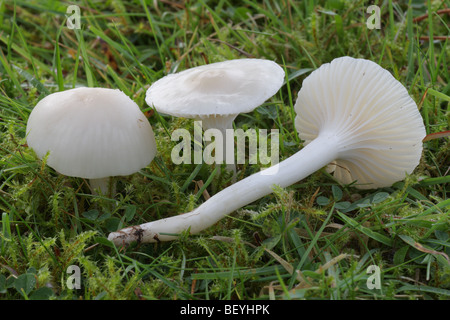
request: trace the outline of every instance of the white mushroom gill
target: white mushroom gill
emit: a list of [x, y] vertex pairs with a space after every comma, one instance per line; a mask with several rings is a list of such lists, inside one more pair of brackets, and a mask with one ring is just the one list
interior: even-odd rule
[[402, 179], [413, 171], [419, 162], [422, 150], [422, 140], [425, 136], [425, 130], [422, 118], [415, 103], [406, 90], [390, 73], [375, 63], [367, 60], [342, 57], [323, 65], [312, 73], [304, 80], [295, 105], [296, 114], [296, 125], [301, 138], [305, 140], [305, 148], [276, 165], [246, 178], [217, 193], [191, 212], [176, 216], [123, 229], [109, 235], [109, 239], [118, 245], [125, 244], [135, 241], [145, 242], [166, 241], [176, 239], [178, 234], [187, 230], [193, 235], [212, 225], [228, 214], [272, 192], [273, 185], [285, 187], [297, 182], [325, 166], [331, 164], [329, 169], [334, 170], [334, 177], [345, 184], [353, 183], [356, 188], [376, 188], [388, 186]]

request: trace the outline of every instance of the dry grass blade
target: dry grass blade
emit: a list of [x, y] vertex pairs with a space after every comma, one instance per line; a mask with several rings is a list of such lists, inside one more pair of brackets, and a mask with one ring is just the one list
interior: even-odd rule
[[288, 273], [292, 275], [292, 274], [297, 273], [296, 278], [299, 282], [303, 283], [305, 280], [300, 270], [294, 270], [294, 267], [288, 262], [274, 252], [266, 248], [264, 248], [265, 251], [270, 254], [273, 258], [279, 262]]
[[[315, 273], [320, 274], [327, 270], [336, 264], [340, 261], [347, 258], [355, 257], [357, 258], [358, 256], [347, 254], [341, 254], [336, 257], [333, 258], [318, 268], [315, 272]], [[302, 289], [310, 287], [313, 281], [314, 280], [308, 277], [306, 280], [302, 281], [290, 291], [290, 293], [294, 294], [296, 290]]]

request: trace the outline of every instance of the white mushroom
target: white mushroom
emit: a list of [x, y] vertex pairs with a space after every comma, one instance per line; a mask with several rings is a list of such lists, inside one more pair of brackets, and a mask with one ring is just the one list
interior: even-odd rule
[[26, 129], [28, 146], [32, 148], [38, 157], [42, 159], [48, 154], [47, 164], [58, 172], [65, 175], [90, 179], [91, 189], [99, 189], [104, 195], [108, 194], [110, 177], [129, 175], [136, 172], [150, 163], [156, 154], [156, 144], [153, 132], [149, 122], [139, 108], [137, 104], [120, 90], [101, 88], [87, 88], [83, 87], [50, 94], [38, 102], [30, 114]]
[[133, 241], [148, 242], [175, 240], [178, 234], [188, 229], [192, 235], [212, 225], [228, 214], [272, 192], [273, 185], [278, 185], [284, 188], [299, 181], [314, 172], [329, 164], [334, 171], [334, 177], [345, 185], [355, 182], [354, 187], [367, 189], [389, 186], [412, 172], [418, 164], [422, 154], [422, 140], [425, 136], [425, 130], [422, 118], [415, 103], [401, 83], [388, 72], [375, 63], [367, 60], [342, 57], [323, 65], [304, 80], [295, 105], [297, 116], [295, 123], [306, 146], [297, 153], [275, 166], [252, 175], [228, 187], [210, 198], [192, 212], [136, 226], [126, 228], [110, 234], [109, 239], [119, 245]]
[[174, 74], [170, 74], [153, 83], [146, 93], [146, 101], [148, 105], [154, 107], [158, 112], [178, 117], [190, 118], [201, 120], [203, 129], [217, 129], [221, 131], [223, 145], [217, 147], [222, 149], [223, 160], [229, 170], [235, 171], [235, 164], [227, 161], [226, 145], [227, 147], [226, 130], [231, 129], [234, 119], [241, 113], [249, 113], [275, 94], [283, 84], [285, 74], [283, 69], [273, 61], [260, 59], [235, 59], [191, 68]]

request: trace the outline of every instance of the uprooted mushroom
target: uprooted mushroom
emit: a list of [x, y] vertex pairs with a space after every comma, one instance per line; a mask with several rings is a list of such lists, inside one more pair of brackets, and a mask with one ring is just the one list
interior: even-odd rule
[[297, 115], [295, 124], [305, 144], [303, 149], [276, 165], [252, 175], [220, 191], [191, 212], [123, 229], [109, 234], [109, 239], [118, 245], [125, 244], [135, 241], [145, 242], [168, 241], [176, 239], [179, 234], [187, 230], [192, 234], [200, 232], [234, 211], [272, 192], [273, 186], [288, 187], [327, 165], [329, 170], [334, 172], [334, 177], [343, 184], [351, 184], [355, 187], [365, 189], [385, 187], [403, 179], [415, 169], [421, 157], [422, 149], [422, 140], [426, 134], [422, 118], [415, 103], [404, 86], [387, 71], [375, 63], [367, 60], [342, 57], [323, 65], [312, 73], [304, 80], [295, 105]]

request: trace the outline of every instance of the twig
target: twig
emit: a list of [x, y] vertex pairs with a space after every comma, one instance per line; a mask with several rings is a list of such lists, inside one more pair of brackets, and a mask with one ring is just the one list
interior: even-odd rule
[[[423, 20], [427, 18], [428, 18], [429, 14], [427, 13], [423, 15], [415, 18], [411, 21], [416, 22], [418, 22]], [[444, 8], [446, 9], [442, 9], [435, 12], [437, 14], [450, 14], [450, 8]]]
[[[450, 36], [433, 36], [433, 41], [436, 40], [445, 40], [449, 39], [450, 41]], [[429, 41], [430, 39], [430, 37], [428, 36], [421, 36], [420, 35], [419, 40]]]

